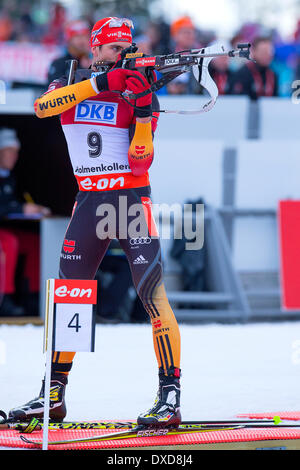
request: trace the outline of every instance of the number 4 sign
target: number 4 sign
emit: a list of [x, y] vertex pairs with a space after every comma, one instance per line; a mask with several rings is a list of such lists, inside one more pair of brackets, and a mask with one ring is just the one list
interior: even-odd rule
[[[53, 305], [48, 305], [48, 313], [53, 309], [53, 338], [52, 351], [90, 352], [94, 352], [95, 324], [95, 317], [94, 306], [97, 301], [97, 281], [83, 280], [72, 280], [56, 279], [49, 282], [49, 302], [52, 294], [53, 298]], [[53, 292], [51, 292], [51, 285]]]
[[46, 352], [46, 365], [45, 378], [44, 403], [43, 450], [48, 450], [48, 429], [50, 405], [50, 393], [51, 371], [52, 355], [53, 351], [88, 352], [94, 352], [95, 324], [95, 315], [94, 308], [97, 302], [97, 281], [93, 280], [78, 280], [48, 279], [47, 284], [46, 309], [44, 335], [44, 352]]

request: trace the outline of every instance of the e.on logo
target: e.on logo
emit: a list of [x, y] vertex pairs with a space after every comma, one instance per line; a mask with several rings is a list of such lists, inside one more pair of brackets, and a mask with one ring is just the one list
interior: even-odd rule
[[54, 287], [54, 303], [65, 303], [88, 304], [97, 304], [97, 280], [74, 280], [56, 279]]
[[113, 178], [115, 177], [99, 178], [92, 178], [88, 177], [83, 179], [78, 178], [78, 182], [79, 181], [82, 188], [86, 191], [95, 190], [95, 189], [100, 191], [102, 190], [106, 190], [107, 188], [111, 189], [115, 187], [116, 186], [120, 187], [120, 188], [124, 186], [125, 182], [124, 177], [119, 177]]

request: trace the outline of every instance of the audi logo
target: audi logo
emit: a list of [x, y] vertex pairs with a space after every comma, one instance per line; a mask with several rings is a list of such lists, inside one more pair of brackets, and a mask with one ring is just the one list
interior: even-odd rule
[[150, 244], [151, 242], [151, 238], [149, 237], [140, 237], [136, 238], [131, 238], [130, 241], [130, 245], [135, 246], [133, 245]]

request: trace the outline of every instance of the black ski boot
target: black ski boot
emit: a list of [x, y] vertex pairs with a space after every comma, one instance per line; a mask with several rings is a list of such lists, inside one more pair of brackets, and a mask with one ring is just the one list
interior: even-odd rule
[[172, 375], [165, 376], [163, 370], [159, 369], [159, 388], [153, 407], [146, 412], [139, 415], [137, 420], [137, 424], [146, 426], [152, 428], [177, 428], [181, 422], [180, 403], [180, 369], [176, 369], [172, 370]]
[[[66, 415], [66, 407], [64, 398], [66, 385], [68, 381], [66, 375], [62, 374], [56, 374], [52, 376], [50, 384], [50, 407], [49, 414], [50, 420], [57, 422], [62, 422]], [[44, 408], [44, 390], [45, 382], [43, 379], [42, 387], [39, 396], [22, 406], [13, 409], [9, 411], [8, 418], [17, 421], [29, 421], [33, 418], [37, 418], [43, 420]]]

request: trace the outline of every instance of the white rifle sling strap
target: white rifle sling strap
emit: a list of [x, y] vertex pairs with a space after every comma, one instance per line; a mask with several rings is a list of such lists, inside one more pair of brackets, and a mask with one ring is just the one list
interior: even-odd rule
[[[187, 115], [204, 113], [209, 111], [215, 106], [219, 93], [218, 88], [216, 84], [211, 76], [209, 72], [209, 65], [214, 56], [222, 55], [226, 54], [224, 47], [219, 45], [215, 45], [210, 47], [204, 48], [200, 51], [199, 51], [201, 55], [206, 55], [209, 57], [199, 57], [198, 64], [193, 66], [192, 69], [193, 74], [198, 83], [207, 91], [211, 99], [203, 105], [202, 108], [195, 110], [166, 110], [162, 111], [167, 114], [173, 113]], [[195, 58], [197, 57], [195, 54]]]
[[[214, 106], [218, 97], [219, 92], [216, 84], [210, 75], [208, 67], [213, 57], [207, 57], [199, 59], [199, 65], [196, 65], [192, 68], [194, 76], [200, 85], [206, 89], [210, 96], [210, 101], [205, 104], [199, 112], [207, 112], [211, 110]], [[219, 46], [212, 46], [202, 50], [205, 54], [216, 54], [220, 53], [225, 52], [224, 48]]]

